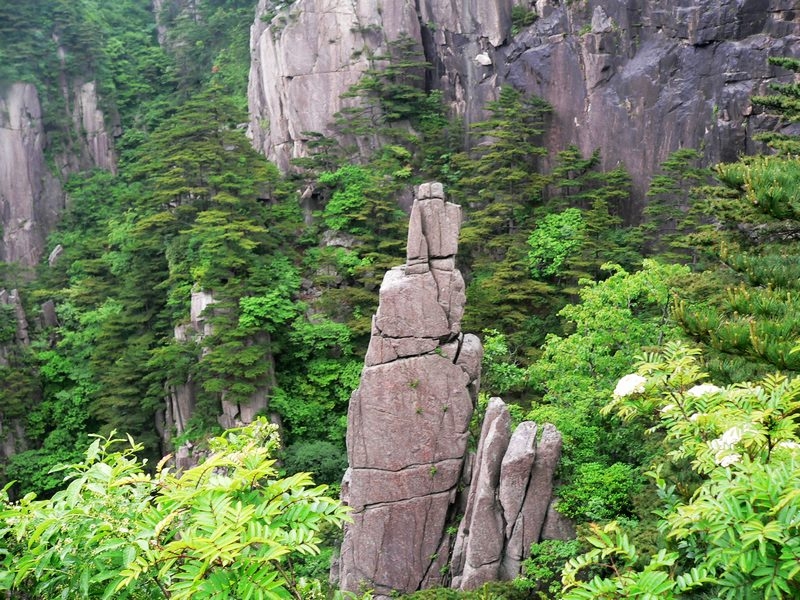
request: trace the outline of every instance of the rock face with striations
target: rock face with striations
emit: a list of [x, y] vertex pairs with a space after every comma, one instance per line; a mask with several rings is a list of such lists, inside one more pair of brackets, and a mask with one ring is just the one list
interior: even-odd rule
[[477, 395], [482, 347], [477, 337], [459, 332], [465, 299], [463, 278], [454, 263], [461, 218], [460, 206], [445, 201], [441, 184], [422, 184], [412, 208], [406, 265], [389, 270], [380, 289], [380, 305], [373, 319], [373, 331], [359, 387], [352, 395], [349, 408], [347, 442], [349, 466], [342, 485], [342, 499], [352, 507], [353, 524], [347, 524], [341, 550], [339, 579], [342, 589], [355, 592], [364, 585], [375, 590], [376, 598], [387, 598], [396, 591], [405, 593], [442, 584], [451, 541], [446, 525], [453, 512], [467, 449], [469, 425]]
[[558, 514], [551, 510], [554, 473], [561, 456], [562, 437], [553, 425], [538, 426], [532, 422], [522, 422], [511, 434], [509, 411], [500, 398], [491, 398], [486, 412], [471, 477], [465, 513], [460, 523], [451, 561], [452, 587], [465, 590], [479, 587], [488, 581], [513, 579], [519, 574], [522, 561], [527, 557], [531, 544], [546, 538], [547, 528], [553, 530], [561, 525]]
[[40, 104], [35, 86], [27, 83], [17, 83], [10, 86], [0, 97], [0, 173], [0, 223], [2, 227], [2, 242], [0, 246], [0, 260], [7, 262], [17, 262], [30, 266], [36, 264], [43, 250], [47, 233], [54, 227], [64, 202], [60, 184], [47, 167], [44, 152], [46, 141]]
[[[766, 91], [766, 83], [777, 78], [791, 82], [790, 74], [766, 63], [769, 56], [800, 56], [800, 19], [796, 0], [588, 0], [580, 3], [557, 0], [454, 0], [450, 2], [398, 0], [389, 3], [372, 0], [344, 3], [327, 0], [299, 0], [289, 3], [261, 0], [251, 35], [252, 57], [249, 94], [250, 128], [256, 146], [286, 170], [291, 158], [307, 154], [305, 131], [332, 134], [333, 115], [343, 107], [340, 97], [368, 66], [368, 54], [385, 50], [386, 43], [405, 35], [415, 40], [432, 68], [426, 86], [441, 89], [453, 112], [469, 123], [484, 118], [483, 107], [506, 84], [546, 99], [554, 108], [547, 145], [553, 154], [575, 143], [586, 155], [600, 147], [605, 168], [624, 164], [633, 177], [635, 202], [627, 211], [634, 219], [644, 200], [647, 181], [669, 153], [683, 147], [702, 149], [708, 162], [732, 159], [755, 149], [751, 138], [756, 125], [767, 125], [750, 102], [751, 95]], [[512, 7], [535, 12], [537, 19], [528, 27], [512, 22]]]
[[95, 82], [74, 82], [71, 89], [62, 89], [70, 123], [64, 131], [71, 143], [69, 150], [50, 157], [55, 167], [49, 166], [46, 156], [48, 142], [37, 88], [31, 83], [15, 83], [0, 92], [0, 226], [3, 230], [0, 245], [0, 261], [17, 262], [28, 267], [37, 264], [43, 253], [47, 236], [55, 227], [67, 201], [60, 180], [71, 173], [96, 167], [112, 171], [116, 168], [111, 136], [106, 125], [104, 113], [99, 108]]
[[[548, 535], [562, 536], [570, 531], [551, 509], [553, 476], [561, 455], [561, 436], [551, 424], [521, 423], [511, 435], [509, 411], [500, 399], [493, 399], [488, 408], [476, 454], [467, 453], [468, 430], [478, 393], [482, 347], [477, 337], [459, 332], [464, 308], [464, 282], [454, 263], [461, 217], [459, 206], [445, 201], [440, 183], [420, 185], [410, 218], [406, 264], [388, 271], [380, 289], [380, 301], [359, 386], [350, 399], [347, 440], [349, 466], [342, 483], [342, 498], [352, 509], [353, 523], [346, 526], [336, 578], [344, 590], [374, 589], [377, 599], [442, 585], [471, 589], [491, 580], [515, 578], [531, 544]], [[457, 538], [450, 534], [461, 517]]]
[[419, 49], [436, 68], [437, 80], [434, 85], [445, 90], [455, 112], [469, 119], [496, 93], [497, 83], [492, 70], [480, 65], [476, 58], [505, 42], [510, 32], [512, 5], [521, 0], [462, 0], [446, 3], [429, 0], [394, 0], [390, 2], [367, 0], [345, 3], [332, 0], [298, 0], [292, 3], [260, 0], [251, 32], [251, 66], [249, 80], [250, 131], [255, 146], [286, 171], [291, 159], [307, 155], [307, 131], [331, 135], [334, 117], [345, 105], [341, 97], [369, 66], [369, 55], [385, 52], [388, 43], [406, 35], [416, 41]]

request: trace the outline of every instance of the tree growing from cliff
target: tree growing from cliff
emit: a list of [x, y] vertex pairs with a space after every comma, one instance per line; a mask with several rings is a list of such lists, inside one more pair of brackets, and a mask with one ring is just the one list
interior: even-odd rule
[[[778, 115], [787, 123], [800, 123], [800, 85], [797, 81], [797, 75], [800, 71], [800, 60], [788, 57], [769, 57], [769, 63], [795, 74], [795, 81], [790, 83], [770, 83], [770, 89], [776, 93], [763, 96], [754, 96], [752, 100], [754, 104], [763, 106], [769, 111]], [[784, 134], [776, 132], [758, 134], [755, 138], [765, 142], [781, 154], [797, 156], [800, 152], [800, 138], [795, 135]]]

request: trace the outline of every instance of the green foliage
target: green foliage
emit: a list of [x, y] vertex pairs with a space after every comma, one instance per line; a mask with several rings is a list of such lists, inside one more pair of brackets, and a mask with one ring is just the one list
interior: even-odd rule
[[565, 307], [560, 314], [572, 323], [573, 333], [562, 337], [551, 334], [544, 345], [541, 358], [530, 367], [530, 381], [537, 395], [527, 418], [534, 421], [555, 423], [564, 438], [561, 472], [567, 481], [572, 481], [581, 464], [601, 461], [608, 466], [618, 462], [636, 465], [647, 461], [652, 451], [638, 433], [621, 429], [618, 423], [601, 417], [598, 413], [619, 377], [627, 370], [634, 357], [642, 351], [676, 335], [676, 327], [666, 318], [671, 297], [688, 273], [687, 267], [663, 265], [646, 259], [642, 270], [630, 274], [618, 267], [610, 266], [612, 275], [603, 281], [586, 283], [580, 292], [582, 303]]
[[339, 484], [348, 465], [346, 454], [344, 448], [324, 440], [297, 442], [286, 448], [283, 464], [288, 473], [305, 472], [311, 473], [317, 481], [328, 484]]
[[409, 35], [403, 35], [397, 39], [388, 41], [385, 54], [376, 54], [369, 57], [370, 67], [362, 76], [342, 97], [356, 100], [336, 115], [339, 128], [343, 134], [356, 136], [397, 135], [397, 131], [392, 130], [392, 123], [407, 121], [414, 125], [431, 114], [424, 86], [425, 72], [430, 69], [418, 44]]
[[505, 396], [510, 392], [520, 390], [526, 382], [527, 376], [526, 370], [515, 363], [509, 350], [505, 335], [495, 330], [484, 330], [482, 340], [484, 353], [481, 368], [481, 390], [490, 395]]
[[444, 588], [438, 588], [420, 591], [410, 595], [400, 596], [406, 600], [526, 600], [530, 597], [527, 591], [518, 589], [513, 582], [490, 582], [475, 590], [465, 591], [460, 591]]
[[[764, 96], [755, 96], [751, 99], [754, 104], [763, 106], [769, 111], [775, 113], [790, 123], [800, 122], [800, 84], [797, 83], [796, 74], [800, 72], [800, 60], [789, 57], [770, 57], [767, 62], [795, 74], [794, 81], [787, 83], [771, 83], [769, 88], [776, 93]], [[758, 134], [755, 138], [765, 142], [781, 154], [788, 155], [797, 155], [800, 151], [800, 140], [795, 136], [774, 132]]]
[[532, 590], [539, 593], [539, 597], [557, 598], [561, 589], [561, 573], [567, 561], [577, 556], [580, 549], [580, 542], [576, 540], [563, 541], [559, 540], [547, 540], [532, 544], [529, 557], [523, 561], [522, 575], [515, 580], [515, 587]]
[[511, 30], [513, 35], [517, 35], [522, 29], [534, 23], [538, 17], [537, 13], [529, 8], [518, 5], [513, 5], [511, 11]]
[[203, 463], [176, 476], [160, 464], [154, 475], [147, 475], [133, 453], [142, 448], [128, 439], [129, 446], [114, 450], [126, 440], [98, 437], [90, 446], [83, 461], [65, 468], [69, 486], [49, 500], [35, 500], [31, 494], [14, 504], [6, 504], [2, 510], [6, 526], [2, 531], [4, 548], [0, 587], [13, 593], [36, 597], [103, 598], [302, 598], [292, 574], [285, 567], [290, 556], [318, 554], [319, 532], [323, 525], [341, 526], [347, 510], [325, 494], [326, 486], [314, 486], [308, 474], [299, 473], [286, 478], [279, 478], [270, 457], [278, 445], [274, 426], [261, 419], [244, 428], [232, 430], [210, 442], [211, 453]]
[[658, 254], [666, 262], [697, 262], [699, 255], [698, 248], [692, 243], [694, 233], [700, 224], [700, 216], [695, 206], [697, 198], [697, 188], [711, 180], [711, 170], [701, 166], [702, 155], [696, 150], [689, 148], [682, 148], [672, 153], [660, 166], [660, 172], [652, 177], [647, 194], [649, 200], [644, 212], [645, 221], [641, 227], [647, 240], [649, 252]]
[[588, 462], [578, 466], [574, 479], [570, 485], [559, 490], [557, 508], [560, 513], [578, 522], [591, 521], [606, 521], [621, 515], [631, 514], [633, 496], [642, 487], [635, 469], [628, 464], [616, 463], [609, 466], [600, 463]]
[[370, 182], [370, 172], [363, 167], [355, 165], [346, 165], [331, 173], [322, 173], [319, 178], [319, 183], [326, 186], [331, 186], [335, 189], [323, 212], [323, 218], [326, 226], [332, 229], [352, 233], [357, 235], [366, 233], [368, 224], [359, 219], [363, 212], [366, 205], [365, 190]]
[[696, 298], [688, 298], [676, 306], [675, 316], [690, 335], [708, 346], [715, 374], [730, 381], [757, 377], [775, 368], [796, 371], [800, 364], [791, 350], [800, 335], [800, 324], [796, 320], [798, 279], [797, 258], [799, 250], [794, 234], [800, 221], [800, 199], [796, 192], [800, 174], [796, 159], [782, 156], [744, 158], [735, 164], [717, 166], [717, 173], [722, 184], [704, 204], [705, 210], [719, 222], [714, 225], [713, 248], [721, 263], [717, 268], [697, 276], [708, 281], [723, 281], [716, 290]]
[[536, 223], [536, 227], [529, 236], [528, 241], [530, 248], [528, 255], [531, 273], [534, 278], [540, 278], [553, 277], [559, 274], [566, 260], [577, 250], [581, 247], [581, 239], [586, 228], [586, 224], [580, 210], [576, 208], [570, 208], [558, 213], [550, 213]]
[[571, 146], [558, 153], [555, 165], [550, 177], [548, 210], [555, 210], [565, 206], [580, 209], [582, 222], [575, 234], [578, 242], [565, 258], [558, 274], [567, 293], [576, 293], [574, 285], [586, 277], [597, 278], [602, 275], [602, 265], [610, 261], [628, 268], [641, 262], [639, 251], [642, 242], [635, 228], [623, 227], [621, 215], [629, 211], [631, 200], [631, 178], [622, 165], [610, 171], [600, 171], [600, 153], [597, 149], [588, 157], [584, 157], [577, 147]]
[[487, 104], [488, 120], [471, 125], [470, 135], [483, 141], [474, 145], [471, 150], [453, 157], [452, 165], [460, 174], [457, 184], [449, 189], [454, 200], [460, 201], [466, 212], [459, 243], [463, 261], [472, 266], [471, 280], [468, 285], [464, 328], [473, 330], [497, 329], [506, 335], [512, 348], [523, 347], [533, 335], [530, 324], [548, 312], [550, 286], [533, 280], [529, 275], [526, 238], [533, 224], [534, 208], [540, 203], [546, 177], [540, 173], [539, 160], [546, 152], [541, 143], [549, 106], [539, 98], [529, 98], [513, 88], [504, 87], [497, 100]]
[[[685, 592], [702, 587], [712, 598], [794, 598], [800, 590], [800, 541], [796, 516], [800, 481], [800, 445], [797, 420], [800, 413], [800, 380], [772, 374], [759, 381], [722, 388], [703, 382], [707, 376], [697, 358], [699, 351], [671, 342], [660, 355], [646, 355], [635, 374], [619, 382], [613, 401], [603, 409], [631, 422], [654, 423], [651, 431], [664, 430], [665, 463], [651, 472], [664, 503], [660, 527], [675, 550], [662, 549], [644, 562], [624, 535], [613, 525], [597, 530], [586, 540], [594, 549], [570, 562], [564, 574], [567, 599], [621, 597], [637, 593], [662, 598], [678, 598]], [[665, 466], [682, 461], [687, 462], [700, 481], [695, 490], [682, 490], [678, 481], [670, 481]], [[600, 563], [612, 565], [608, 577], [598, 576], [587, 582], [575, 578], [584, 567]]]

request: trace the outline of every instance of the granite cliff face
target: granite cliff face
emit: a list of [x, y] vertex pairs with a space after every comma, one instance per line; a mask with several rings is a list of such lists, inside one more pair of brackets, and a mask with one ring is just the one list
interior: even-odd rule
[[115, 171], [115, 163], [111, 136], [106, 125], [105, 116], [98, 106], [95, 82], [64, 82], [65, 113], [70, 127], [66, 137], [70, 140], [68, 147], [59, 152], [51, 152], [49, 162], [44, 155], [49, 146], [39, 96], [35, 85], [27, 83], [15, 83], [0, 92], [0, 205], [0, 226], [2, 230], [2, 242], [0, 246], [0, 261], [17, 262], [28, 267], [37, 264], [43, 253], [47, 235], [53, 230], [66, 202], [61, 180], [71, 173], [95, 167]]
[[751, 137], [755, 126], [766, 125], [754, 112], [749, 97], [765, 89], [765, 84], [779, 73], [766, 63], [769, 56], [800, 55], [800, 14], [793, 0], [681, 0], [667, 3], [644, 0], [605, 2], [541, 3], [540, 19], [498, 52], [499, 79], [547, 100], [554, 108], [549, 147], [560, 148], [574, 142], [586, 153], [600, 147], [606, 168], [624, 164], [632, 175], [640, 199], [650, 175], [670, 152], [682, 147], [700, 148], [710, 163], [733, 159], [754, 149]]
[[54, 226], [64, 202], [60, 184], [47, 167], [44, 156], [45, 138], [39, 99], [34, 85], [18, 83], [11, 86], [0, 98], [0, 200], [0, 222], [2, 226], [2, 244], [0, 248], [0, 260], [32, 265], [37, 262], [43, 250], [46, 233]]
[[[367, 66], [366, 52], [384, 49], [386, 42], [406, 34], [417, 41], [434, 69], [428, 85], [442, 89], [455, 114], [470, 122], [480, 118], [486, 101], [495, 98], [501, 85], [509, 84], [544, 98], [555, 107], [548, 146], [555, 152], [574, 142], [586, 153], [600, 147], [606, 167], [624, 163], [631, 173], [640, 199], [650, 175], [669, 153], [681, 147], [702, 148], [709, 161], [727, 160], [752, 149], [751, 133], [756, 120], [749, 98], [780, 72], [766, 64], [769, 56], [800, 55], [800, 12], [793, 0], [680, 0], [666, 4], [652, 0], [558, 2], [551, 0], [463, 0], [447, 2], [399, 0], [391, 3], [367, 0], [344, 4], [326, 0], [299, 0], [289, 3], [261, 0], [251, 35], [250, 128], [256, 146], [286, 170], [291, 158], [305, 155], [304, 131], [329, 133], [333, 114], [343, 106], [340, 97]], [[536, 21], [513, 35], [511, 14], [513, 5], [537, 13]]]

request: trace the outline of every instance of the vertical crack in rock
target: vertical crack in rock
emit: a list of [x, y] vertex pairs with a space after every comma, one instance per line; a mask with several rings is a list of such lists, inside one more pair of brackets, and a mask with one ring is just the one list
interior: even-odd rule
[[516, 578], [532, 543], [540, 541], [546, 518], [553, 520], [550, 530], [558, 533], [571, 531], [567, 523], [559, 522], [552, 508], [553, 475], [560, 459], [562, 442], [560, 434], [551, 423], [540, 426], [531, 422], [519, 423], [512, 436], [509, 429], [510, 417], [507, 406], [498, 398], [492, 398], [485, 414], [480, 440], [473, 465], [466, 507], [455, 542], [451, 566], [453, 588], [474, 589], [491, 580]]
[[374, 589], [376, 599], [388, 598], [395, 591], [406, 593], [442, 584], [451, 540], [445, 526], [454, 506], [467, 452], [468, 430], [477, 394], [482, 348], [477, 337], [460, 333], [465, 300], [464, 281], [454, 264], [461, 219], [461, 207], [446, 201], [441, 183], [419, 185], [411, 214], [405, 265], [387, 271], [381, 287], [379, 307], [373, 319], [372, 335], [359, 386], [350, 399], [347, 439], [349, 467], [343, 482], [343, 499], [353, 508], [353, 523], [346, 525], [339, 566], [340, 588], [355, 592], [364, 587]]
[[[345, 526], [340, 559], [332, 570], [344, 591], [374, 590], [376, 600], [387, 600], [395, 592], [406, 593], [447, 584], [462, 589], [476, 588], [489, 580], [514, 578], [532, 542], [539, 541], [548, 514], [554, 531], [569, 531], [568, 527], [558, 522], [552, 509], [553, 474], [560, 458], [561, 436], [551, 424], [521, 423], [512, 435], [508, 407], [498, 398], [492, 399], [487, 410], [476, 455], [467, 454], [470, 421], [478, 394], [483, 349], [477, 336], [460, 332], [465, 302], [464, 282], [454, 263], [461, 218], [459, 206], [446, 202], [441, 184], [433, 183], [420, 185], [411, 212], [405, 265], [391, 269], [384, 277], [360, 384], [351, 397], [348, 414], [347, 446], [349, 466], [342, 482], [342, 498], [352, 509], [353, 523]], [[455, 539], [447, 528], [461, 512], [463, 516]]]

